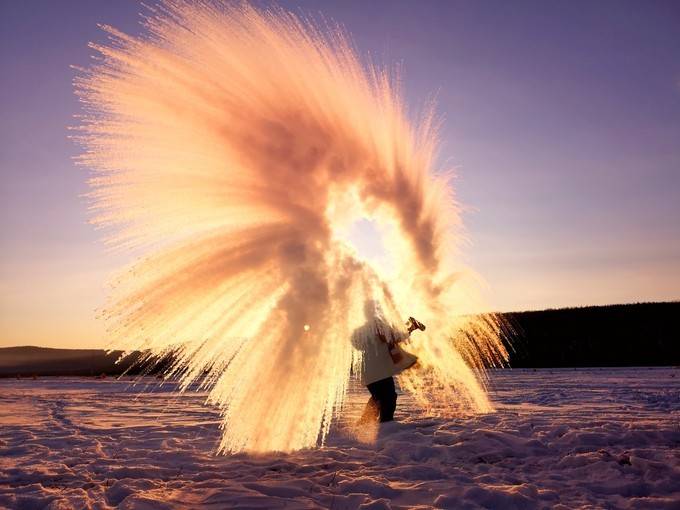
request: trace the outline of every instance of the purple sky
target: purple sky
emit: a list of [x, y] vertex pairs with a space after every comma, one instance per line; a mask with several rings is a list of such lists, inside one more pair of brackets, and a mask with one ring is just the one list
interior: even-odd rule
[[[466, 259], [488, 281], [493, 308], [507, 310], [680, 298], [680, 1], [517, 2], [467, 1], [280, 2], [284, 7], [323, 15], [345, 25], [362, 53], [369, 53], [378, 61], [402, 64], [407, 102], [415, 108], [436, 93], [439, 113], [444, 116], [442, 165], [457, 167], [456, 194], [467, 208], [464, 219], [471, 237]], [[137, 1], [28, 1], [0, 3], [1, 74], [0, 199], [0, 344], [101, 345], [103, 333], [92, 312], [103, 303], [103, 281], [122, 259], [105, 253], [94, 230], [86, 222], [84, 172], [70, 162], [77, 149], [67, 138], [67, 127], [79, 109], [72, 90], [73, 65], [87, 66], [91, 52], [85, 44], [103, 37], [96, 23], [110, 24], [128, 32], [139, 32]]]

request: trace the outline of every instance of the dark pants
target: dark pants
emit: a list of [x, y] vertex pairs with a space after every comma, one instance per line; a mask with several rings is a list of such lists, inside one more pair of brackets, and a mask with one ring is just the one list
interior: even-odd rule
[[397, 396], [393, 377], [389, 377], [370, 384], [367, 387], [371, 395], [360, 421], [363, 422], [376, 422], [374, 421], [385, 422], [392, 421], [396, 406]]

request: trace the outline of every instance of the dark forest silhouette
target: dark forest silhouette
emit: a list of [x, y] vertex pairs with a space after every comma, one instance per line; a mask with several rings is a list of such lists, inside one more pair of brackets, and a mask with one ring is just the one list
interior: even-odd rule
[[[639, 366], [661, 366], [680, 365], [680, 334], [678, 330], [678, 319], [680, 315], [680, 302], [664, 302], [570, 308], [507, 313], [503, 315], [509, 327], [504, 328], [503, 339], [510, 353], [510, 366], [514, 368]], [[169, 364], [170, 358], [153, 366], [149, 363], [136, 364], [140, 353], [135, 353], [118, 364], [114, 363], [122, 352], [116, 351], [109, 354], [99, 349], [53, 349], [37, 347], [0, 348], [0, 377], [65, 375], [76, 376], [120, 375], [124, 372], [135, 376], [143, 373], [158, 374]]]
[[600, 306], [508, 313], [503, 315], [513, 331], [506, 331], [503, 339], [510, 352], [510, 366], [515, 368], [621, 366], [661, 366], [680, 365], [680, 334], [678, 330], [678, 320], [680, 316], [680, 302], [663, 302]]

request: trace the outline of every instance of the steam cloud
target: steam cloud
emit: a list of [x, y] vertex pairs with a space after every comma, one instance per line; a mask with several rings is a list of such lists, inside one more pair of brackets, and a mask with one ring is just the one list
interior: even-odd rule
[[[430, 112], [415, 124], [408, 120], [394, 81], [387, 72], [360, 60], [342, 29], [317, 24], [279, 9], [262, 11], [245, 4], [169, 1], [149, 10], [143, 36], [131, 37], [105, 25], [111, 42], [93, 46], [99, 59], [76, 79], [76, 91], [85, 109], [77, 135], [84, 148], [80, 162], [94, 170], [90, 182], [95, 225], [109, 227], [109, 244], [141, 255], [136, 263], [117, 278], [105, 315], [110, 326], [111, 348], [146, 351], [150, 357], [175, 355], [167, 376], [180, 376], [184, 389], [196, 381], [209, 390], [209, 401], [220, 407], [224, 419], [221, 452], [291, 450], [322, 444], [334, 417], [341, 413], [352, 368], [362, 361], [349, 340], [364, 320], [363, 305], [367, 299], [378, 301], [388, 320], [398, 325], [410, 314], [425, 322], [429, 328], [408, 346], [420, 363], [400, 376], [401, 387], [413, 393], [420, 404], [439, 413], [482, 412], [491, 410], [479, 368], [504, 362], [507, 354], [498, 339], [499, 326], [495, 317], [465, 314], [475, 299], [475, 279], [455, 260], [461, 225], [448, 178], [432, 169], [437, 146], [436, 124]], [[394, 266], [388, 270], [363, 260], [341, 232], [359, 218], [370, 218], [379, 225]]]

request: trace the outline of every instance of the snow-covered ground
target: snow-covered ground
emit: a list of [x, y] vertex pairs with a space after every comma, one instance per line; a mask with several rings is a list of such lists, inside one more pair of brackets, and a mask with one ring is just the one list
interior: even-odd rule
[[[213, 456], [219, 433], [217, 412], [202, 405], [204, 394], [175, 394], [170, 384], [158, 389], [155, 379], [131, 388], [130, 381], [79, 379], [0, 380], [0, 507], [19, 508], [297, 508], [627, 508], [680, 509], [680, 369], [640, 369], [516, 370], [491, 374], [491, 394], [497, 413], [442, 421], [414, 411], [407, 397], [400, 398], [397, 421], [382, 427], [375, 442], [367, 444], [348, 436], [342, 423], [333, 433], [326, 448], [289, 454]], [[352, 414], [357, 415], [366, 397], [359, 387], [352, 392]]]

